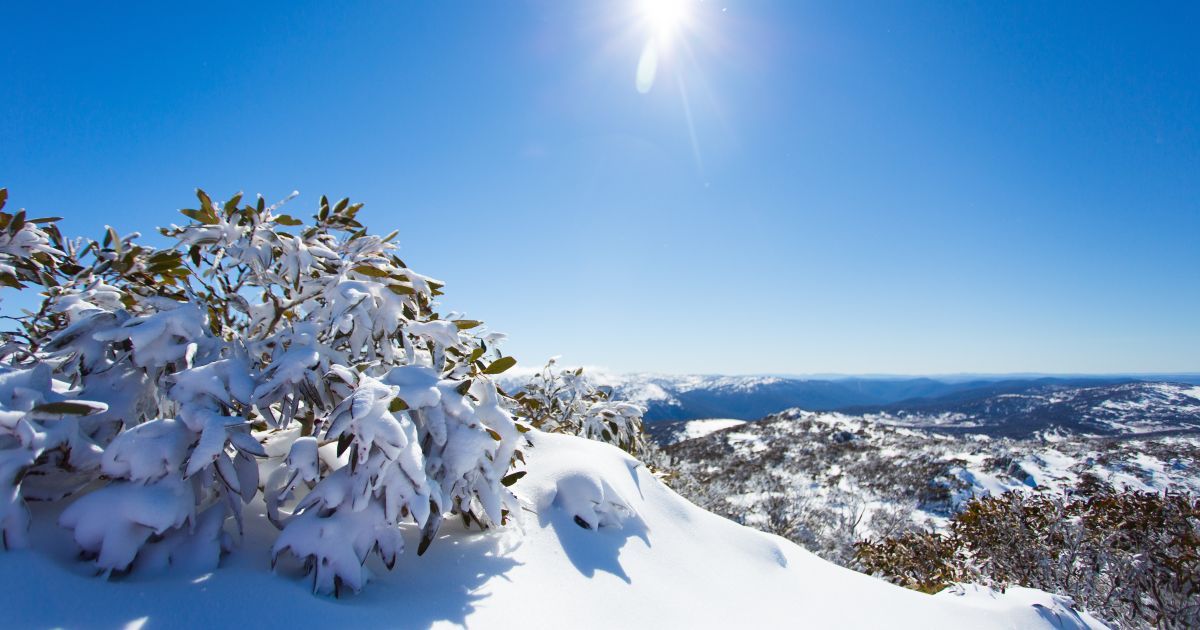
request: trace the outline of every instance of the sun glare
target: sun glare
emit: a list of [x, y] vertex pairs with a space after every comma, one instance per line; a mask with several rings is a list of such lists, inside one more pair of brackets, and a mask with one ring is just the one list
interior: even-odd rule
[[640, 0], [640, 7], [643, 16], [652, 30], [655, 37], [661, 40], [670, 38], [679, 28], [686, 24], [689, 17], [689, 5], [694, 0]]
[[691, 11], [693, 3], [699, 0], [638, 0], [637, 7], [641, 21], [648, 35], [639, 60], [636, 76], [636, 85], [639, 92], [648, 93], [654, 84], [658, 69], [660, 56], [668, 55], [675, 44], [674, 40], [683, 35], [681, 31], [688, 27], [692, 17]]

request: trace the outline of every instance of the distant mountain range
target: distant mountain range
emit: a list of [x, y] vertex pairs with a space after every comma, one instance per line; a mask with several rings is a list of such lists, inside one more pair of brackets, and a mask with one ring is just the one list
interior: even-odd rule
[[[584, 373], [594, 384], [611, 388], [617, 398], [646, 406], [645, 420], [655, 434], [654, 424], [702, 419], [755, 420], [790, 409], [821, 412], [834, 411], [895, 425], [935, 428], [941, 432], [971, 432], [1019, 438], [1057, 429], [1096, 436], [1200, 429], [1200, 375], [1171, 375], [1171, 382], [1135, 376], [1045, 376], [851, 377], [805, 378], [763, 375], [751, 376], [619, 374], [593, 370]], [[502, 384], [509, 389], [518, 389], [524, 380], [512, 375]]]
[[[838, 410], [838, 414], [882, 425], [923, 429], [945, 434], [976, 434], [1019, 439], [1054, 434], [1114, 437], [1135, 435], [1144, 437], [1182, 433], [1200, 433], [1200, 386], [1178, 383], [1131, 383], [1078, 387], [1059, 383], [979, 388], [935, 398], [921, 398], [880, 406], [851, 407]], [[648, 422], [648, 431], [659, 443], [668, 444], [736, 424], [735, 420], [679, 420]]]
[[1134, 382], [1111, 385], [1077, 387], [1054, 384], [1043, 384], [1016, 391], [965, 396], [961, 393], [936, 399], [903, 401], [879, 409], [865, 408], [843, 410], [848, 414], [857, 414], [889, 424], [936, 429], [944, 433], [980, 433], [993, 436], [1021, 438], [1048, 431], [1066, 432], [1088, 435], [1109, 436], [1200, 431], [1200, 386], [1180, 383]]
[[[596, 372], [592, 377], [595, 383], [613, 388], [617, 397], [642, 404], [647, 407], [646, 422], [708, 418], [757, 419], [792, 407], [812, 411], [846, 411], [852, 413], [883, 412], [895, 413], [906, 410], [952, 411], [955, 406], [983, 401], [991, 397], [1075, 388], [1089, 388], [1151, 382], [1129, 376], [1089, 377], [1035, 376], [1023, 377], [931, 378], [849, 377], [818, 379], [771, 376], [725, 376], [632, 374], [623, 376]], [[1194, 379], [1181, 376], [1180, 384], [1200, 384], [1200, 378]]]

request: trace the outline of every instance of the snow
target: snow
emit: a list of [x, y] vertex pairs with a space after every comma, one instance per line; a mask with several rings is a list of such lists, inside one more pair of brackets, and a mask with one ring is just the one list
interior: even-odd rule
[[751, 452], [759, 452], [767, 450], [768, 446], [762, 436], [753, 433], [743, 432], [728, 432], [727, 437], [729, 442], [734, 445], [746, 445]]
[[735, 419], [703, 419], [699, 420], [688, 421], [684, 424], [682, 429], [674, 439], [674, 441], [680, 441], [702, 437], [718, 431], [745, 424], [746, 421]]
[[[361, 593], [339, 599], [310, 595], [311, 586], [294, 562], [283, 559], [272, 576], [269, 541], [274, 534], [260, 499], [247, 506], [245, 540], [215, 569], [176, 569], [155, 577], [136, 576], [108, 581], [85, 574], [86, 567], [64, 551], [64, 533], [49, 527], [32, 531], [32, 548], [0, 554], [0, 614], [6, 627], [310, 627], [325, 623], [342, 627], [545, 627], [562, 624], [573, 628], [783, 626], [898, 628], [1102, 628], [1093, 618], [1071, 612], [1063, 598], [1016, 587], [1003, 594], [967, 586], [930, 597], [828, 563], [786, 540], [749, 529], [697, 508], [660, 483], [644, 466], [614, 447], [577, 437], [529, 432], [528, 474], [512, 488], [521, 503], [519, 523], [481, 533], [447, 521], [425, 555], [399, 554], [390, 573], [373, 555], [365, 565], [375, 577]], [[337, 561], [353, 563], [364, 554], [349, 522], [345, 552]], [[406, 524], [396, 545], [414, 544], [421, 532]], [[34, 506], [37, 522], [54, 508], [49, 503]], [[70, 594], [46, 606], [47, 589]], [[164, 523], [149, 522], [142, 526], [155, 530]]]

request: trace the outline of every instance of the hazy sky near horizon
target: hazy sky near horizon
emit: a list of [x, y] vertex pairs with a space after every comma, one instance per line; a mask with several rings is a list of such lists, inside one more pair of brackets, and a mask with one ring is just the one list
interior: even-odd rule
[[[646, 23], [638, 2], [498, 2], [306, 3], [4, 3], [0, 13], [0, 185], [10, 188], [10, 205], [64, 217], [67, 233], [98, 235], [105, 224], [150, 234], [193, 203], [197, 185], [221, 199], [239, 190], [277, 200], [297, 188], [289, 213], [309, 214], [322, 194], [366, 202], [362, 217], [378, 232], [400, 229], [401, 256], [415, 269], [448, 282], [445, 304], [511, 335], [506, 349], [527, 366], [561, 354], [564, 362], [631, 371], [726, 373], [1200, 372], [1200, 4], [1193, 2], [916, 2], [684, 1], [690, 15], [657, 50], [655, 81], [638, 90], [636, 70], [655, 29]], [[4, 289], [5, 311], [20, 302]]]

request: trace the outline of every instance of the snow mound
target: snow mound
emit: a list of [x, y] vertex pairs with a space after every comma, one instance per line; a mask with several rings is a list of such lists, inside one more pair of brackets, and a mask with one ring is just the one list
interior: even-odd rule
[[[439, 627], [466, 625], [477, 628], [566, 626], [574, 628], [649, 627], [748, 627], [965, 628], [1103, 628], [1094, 618], [1072, 611], [1067, 599], [1016, 587], [1003, 594], [967, 586], [930, 597], [830, 564], [784, 539], [743, 527], [693, 506], [656, 480], [641, 464], [614, 447], [582, 438], [531, 432], [528, 474], [512, 488], [520, 500], [522, 517], [516, 526], [481, 533], [448, 523], [425, 555], [402, 554], [390, 573], [374, 555], [366, 563], [375, 578], [359, 595], [339, 599], [313, 596], [299, 569], [282, 561], [272, 576], [269, 539], [273, 534], [261, 503], [248, 507], [245, 540], [211, 572], [198, 571], [188, 562], [155, 578], [130, 577], [108, 581], [83, 574], [80, 563], [62, 553], [64, 532], [34, 531], [33, 549], [0, 554], [0, 618], [4, 627], [237, 627], [311, 627], [325, 623], [346, 627]], [[401, 534], [414, 547], [420, 532], [406, 525]], [[47, 593], [67, 593], [49, 605]]]

